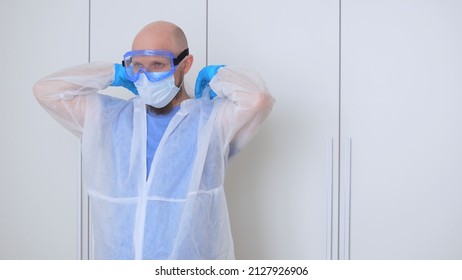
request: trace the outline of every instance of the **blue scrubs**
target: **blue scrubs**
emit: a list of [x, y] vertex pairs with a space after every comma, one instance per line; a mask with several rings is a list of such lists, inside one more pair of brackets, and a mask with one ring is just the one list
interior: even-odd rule
[[163, 115], [158, 115], [151, 111], [147, 109], [147, 149], [146, 158], [147, 176], [149, 175], [150, 167], [156, 151], [161, 139], [174, 115], [178, 112], [180, 106], [175, 106], [172, 111], [167, 114]]

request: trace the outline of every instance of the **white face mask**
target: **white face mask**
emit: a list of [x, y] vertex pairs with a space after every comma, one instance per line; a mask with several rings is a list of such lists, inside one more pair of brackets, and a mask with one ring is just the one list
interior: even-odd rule
[[156, 108], [162, 108], [166, 106], [176, 95], [179, 91], [182, 85], [179, 87], [175, 87], [175, 83], [174, 74], [160, 81], [156, 82], [152, 82], [148, 80], [145, 74], [141, 74], [138, 80], [134, 83], [140, 96], [143, 100], [145, 104], [150, 105]]

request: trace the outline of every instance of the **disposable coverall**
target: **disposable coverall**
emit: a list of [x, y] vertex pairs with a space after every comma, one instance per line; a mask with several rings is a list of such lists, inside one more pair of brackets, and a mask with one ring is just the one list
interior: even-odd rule
[[147, 137], [146, 106], [139, 97], [125, 100], [97, 93], [110, 85], [114, 78], [114, 66], [109, 63], [91, 63], [59, 71], [37, 82], [34, 86], [34, 93], [40, 103], [65, 127], [82, 139], [83, 182], [90, 198], [92, 218], [94, 253], [95, 259], [234, 259], [234, 250], [223, 184], [228, 159], [248, 143], [272, 108], [273, 98], [269, 95], [263, 82], [258, 75], [251, 76], [245, 75], [228, 67], [222, 67], [210, 82], [210, 86], [218, 96], [212, 100], [206, 97], [183, 101], [167, 127], [152, 161], [150, 170], [146, 170], [146, 145]]

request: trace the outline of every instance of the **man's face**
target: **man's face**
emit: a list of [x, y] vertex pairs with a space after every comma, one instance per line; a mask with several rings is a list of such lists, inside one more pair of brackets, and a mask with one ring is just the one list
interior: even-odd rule
[[144, 69], [148, 72], [166, 72], [171, 71], [172, 67], [172, 62], [170, 58], [166, 56], [156, 55], [152, 56], [139, 56], [133, 57], [132, 64], [134, 73], [139, 73], [140, 69]]
[[176, 69], [175, 65], [176, 61], [173, 53], [163, 50], [136, 50], [127, 52], [124, 56], [124, 64], [129, 80], [135, 83], [141, 75], [145, 74], [150, 82], [157, 82], [162, 80], [171, 76]]

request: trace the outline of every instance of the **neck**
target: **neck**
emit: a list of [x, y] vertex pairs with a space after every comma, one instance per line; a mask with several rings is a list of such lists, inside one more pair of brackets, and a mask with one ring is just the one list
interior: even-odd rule
[[190, 98], [186, 92], [186, 89], [185, 91], [184, 87], [183, 85], [178, 93], [170, 103], [172, 103], [174, 107], [180, 104], [185, 100], [190, 99]]

